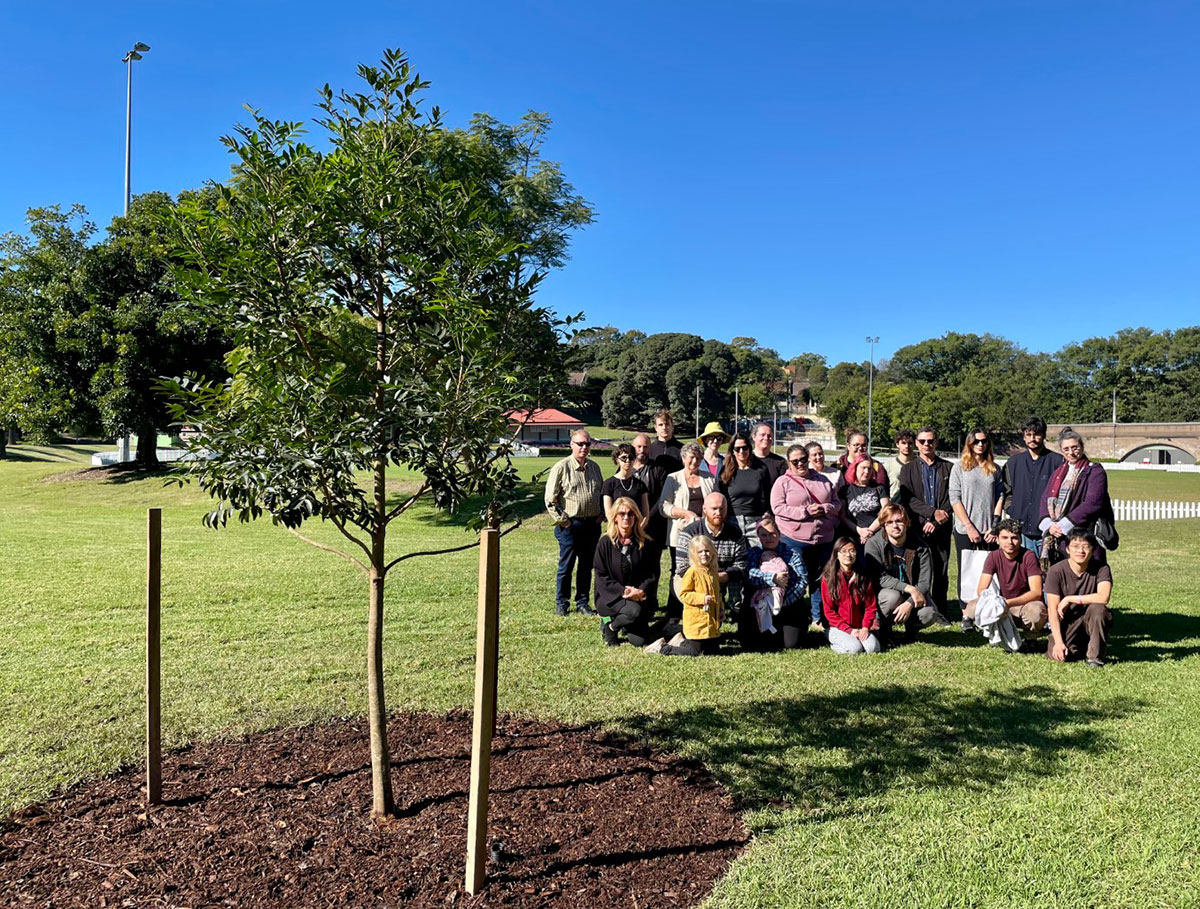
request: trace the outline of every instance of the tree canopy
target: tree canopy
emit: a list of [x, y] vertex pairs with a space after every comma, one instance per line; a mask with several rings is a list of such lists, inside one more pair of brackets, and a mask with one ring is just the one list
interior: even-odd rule
[[[195, 377], [177, 383], [177, 416], [198, 428], [195, 445], [209, 454], [190, 463], [189, 474], [218, 501], [207, 520], [213, 525], [265, 515], [297, 534], [309, 518], [330, 522], [344, 538], [343, 548], [320, 544], [358, 565], [368, 578], [367, 679], [375, 815], [393, 813], [383, 688], [382, 647], [384, 581], [390, 569], [421, 552], [388, 550], [388, 525], [423, 499], [450, 510], [475, 496], [485, 503], [476, 523], [497, 524], [516, 493], [517, 476], [508, 457], [509, 412], [557, 402], [567, 370], [559, 335], [566, 325], [532, 300], [547, 270], [565, 261], [569, 232], [590, 221], [590, 209], [540, 151], [549, 120], [536, 114], [511, 127], [479, 115], [465, 131], [445, 127], [438, 109], [419, 102], [427, 86], [399, 51], [388, 51], [379, 66], [360, 66], [361, 92], [320, 90], [318, 121], [327, 152], [303, 142], [303, 124], [271, 120], [260, 113], [224, 141], [236, 160], [229, 184], [217, 187], [217, 205], [181, 204], [179, 253], [188, 262], [182, 280], [191, 298], [225, 313], [237, 344], [227, 359], [230, 380], [218, 383]], [[388, 496], [387, 472], [398, 465], [422, 477], [401, 497]]]

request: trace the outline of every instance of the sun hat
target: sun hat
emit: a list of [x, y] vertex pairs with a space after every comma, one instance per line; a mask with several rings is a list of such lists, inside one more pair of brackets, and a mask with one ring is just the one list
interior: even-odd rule
[[697, 439], [697, 442], [703, 446], [707, 437], [715, 435], [720, 436], [722, 445], [726, 443], [730, 440], [731, 436], [725, 432], [719, 421], [711, 421], [705, 426], [704, 430]]

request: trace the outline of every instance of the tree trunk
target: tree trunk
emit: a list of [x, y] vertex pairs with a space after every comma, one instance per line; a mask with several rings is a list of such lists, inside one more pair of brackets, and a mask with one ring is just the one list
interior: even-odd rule
[[157, 431], [152, 427], [140, 427], [137, 432], [136, 455], [136, 462], [139, 468], [145, 470], [151, 470], [158, 469], [160, 465], [157, 455]]
[[370, 593], [369, 600], [367, 671], [368, 678], [370, 738], [372, 779], [372, 816], [377, 818], [394, 816], [395, 810], [391, 779], [390, 756], [387, 738], [387, 713], [385, 701], [383, 663], [384, 576], [378, 567], [372, 565], [369, 574]]

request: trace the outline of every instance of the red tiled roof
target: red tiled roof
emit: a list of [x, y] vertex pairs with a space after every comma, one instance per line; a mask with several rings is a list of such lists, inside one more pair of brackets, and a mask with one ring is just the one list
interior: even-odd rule
[[513, 411], [508, 414], [509, 421], [513, 423], [519, 423], [523, 421], [526, 426], [562, 426], [581, 427], [585, 425], [583, 422], [557, 409], [551, 408], [535, 409], [529, 419], [525, 420], [527, 411]]

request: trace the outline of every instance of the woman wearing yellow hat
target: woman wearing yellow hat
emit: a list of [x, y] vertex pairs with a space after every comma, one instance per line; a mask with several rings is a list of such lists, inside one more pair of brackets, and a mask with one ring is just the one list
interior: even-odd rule
[[724, 459], [720, 452], [720, 448], [728, 442], [730, 437], [723, 429], [719, 421], [710, 421], [696, 441], [703, 449], [703, 455], [700, 467], [701, 473], [711, 477], [715, 480], [719, 479]]

